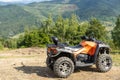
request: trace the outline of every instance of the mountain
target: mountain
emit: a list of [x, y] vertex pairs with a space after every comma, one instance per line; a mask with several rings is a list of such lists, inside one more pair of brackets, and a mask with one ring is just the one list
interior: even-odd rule
[[111, 21], [111, 22], [115, 21], [116, 15], [117, 17], [120, 13], [120, 4], [119, 6], [120, 0], [53, 0], [51, 1], [47, 1], [40, 3], [32, 3], [27, 6], [31, 7], [32, 5], [33, 10], [37, 10], [35, 8], [37, 7], [37, 9], [38, 12], [42, 12], [44, 16], [48, 16], [46, 15], [51, 14], [56, 15], [61, 14], [65, 17], [69, 17], [70, 15], [74, 13], [75, 14], [79, 16], [81, 20], [87, 20], [91, 18], [91, 17], [95, 17], [102, 20], [107, 21]]
[[0, 5], [8, 5], [8, 3], [4, 2], [0, 2]]
[[39, 2], [50, 1], [52, 0], [0, 0], [0, 5], [4, 5], [13, 4], [28, 4], [34, 2]]
[[25, 26], [28, 25], [33, 25], [35, 23], [36, 19], [36, 17], [30, 13], [24, 10], [22, 7], [14, 5], [8, 5], [6, 6], [0, 6], [0, 36], [8, 37], [12, 36], [21, 32], [23, 32]]
[[0, 36], [6, 37], [7, 38], [15, 35], [20, 33], [24, 31], [25, 28], [29, 26], [30, 27], [34, 26], [35, 25], [39, 27], [40, 26], [40, 22], [46, 19], [47, 19], [48, 15], [52, 14], [54, 17], [58, 15], [58, 14], [62, 14], [66, 12], [64, 11], [69, 11], [69, 12], [77, 10], [75, 9], [76, 7], [71, 10], [72, 9], [68, 7], [74, 7], [74, 5], [70, 4], [55, 4], [51, 3], [51, 4], [46, 2], [42, 3], [35, 3], [37, 2], [33, 3], [25, 5], [14, 5], [16, 4], [12, 5], [10, 4], [8, 5], [0, 6]]
[[117, 17], [120, 13], [120, 4], [119, 6], [120, 0], [53, 0], [51, 1], [37, 2], [29, 3], [31, 4], [18, 5], [21, 3], [14, 4], [4, 3], [0, 2], [0, 36], [9, 37], [13, 36], [24, 31], [25, 27], [28, 26], [26, 27], [30, 26], [30, 27], [35, 25], [39, 27], [40, 26], [40, 22], [44, 20], [48, 17], [48, 15], [52, 14], [54, 18], [58, 15], [63, 15], [63, 17], [70, 17], [70, 15], [74, 13], [75, 14], [80, 17], [81, 20], [87, 20], [91, 18], [91, 17], [95, 17], [103, 21], [105, 21], [110, 22], [110, 23], [115, 21], [116, 15]]
[[74, 12], [83, 20], [90, 19], [88, 18], [95, 17], [103, 20], [107, 20], [110, 21], [114, 20], [114, 18], [120, 14], [120, 4], [119, 6], [120, 0], [54, 0], [50, 2], [55, 3], [69, 4], [73, 4], [77, 6], [79, 8]]
[[78, 3], [76, 3], [79, 7], [78, 11], [77, 9], [77, 14], [83, 19], [89, 18], [93, 16], [94, 17], [96, 17], [103, 20], [109, 20], [117, 16], [118, 14], [119, 16], [120, 10], [119, 8], [120, 6], [118, 3], [120, 3], [120, 0], [80, 0], [80, 2]]

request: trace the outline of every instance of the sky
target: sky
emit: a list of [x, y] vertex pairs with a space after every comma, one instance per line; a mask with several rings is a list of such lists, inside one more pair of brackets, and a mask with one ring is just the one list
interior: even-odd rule
[[49, 0], [0, 0], [0, 2], [34, 2], [47, 1], [51, 1]]

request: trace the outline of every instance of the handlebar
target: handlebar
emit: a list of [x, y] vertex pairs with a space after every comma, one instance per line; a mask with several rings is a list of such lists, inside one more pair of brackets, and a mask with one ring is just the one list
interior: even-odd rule
[[104, 42], [97, 40], [93, 37], [82, 36], [81, 38], [82, 40], [91, 41], [98, 43], [99, 44]]

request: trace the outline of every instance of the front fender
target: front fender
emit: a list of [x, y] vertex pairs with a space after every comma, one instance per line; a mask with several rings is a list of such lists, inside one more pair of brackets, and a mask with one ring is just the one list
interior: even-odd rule
[[51, 57], [55, 57], [61, 54], [62, 53], [67, 53], [72, 54], [72, 51], [64, 49], [60, 49], [58, 48], [56, 49], [58, 53], [54, 55], [48, 55]]
[[75, 65], [76, 58], [75, 58], [73, 53], [71, 52], [73, 51], [62, 49], [57, 49], [58, 53], [54, 55], [51, 55], [50, 57], [55, 59], [55, 60], [59, 58], [60, 57], [64, 57], [62, 56], [66, 57], [69, 57], [74, 63]]
[[110, 48], [110, 46], [105, 44], [99, 44], [99, 48]]
[[103, 44], [98, 44], [96, 50], [94, 57], [94, 62], [95, 64], [97, 59], [99, 55], [100, 54], [109, 54], [110, 50], [110, 49], [109, 45]]

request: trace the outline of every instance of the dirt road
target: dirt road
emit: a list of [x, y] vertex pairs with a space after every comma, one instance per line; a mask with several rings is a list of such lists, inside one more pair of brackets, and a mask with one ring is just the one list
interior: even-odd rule
[[45, 60], [46, 58], [45, 49], [35, 48], [29, 48], [25, 49], [20, 49], [8, 51], [4, 51], [0, 52], [0, 80], [120, 80], [120, 66], [113, 66], [111, 70], [109, 72], [105, 73], [101, 73], [97, 72], [96, 68], [94, 66], [90, 68], [82, 68], [75, 70], [75, 71], [72, 75], [65, 79], [57, 78], [54, 73], [47, 68], [46, 67]]

